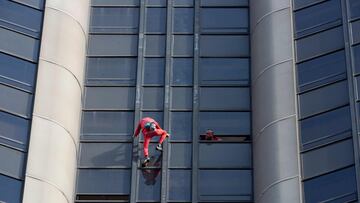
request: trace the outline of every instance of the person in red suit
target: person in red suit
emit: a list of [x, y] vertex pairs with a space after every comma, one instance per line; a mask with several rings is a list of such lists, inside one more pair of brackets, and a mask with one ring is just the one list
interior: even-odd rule
[[148, 150], [149, 144], [151, 140], [152, 137], [156, 136], [160, 136], [160, 139], [158, 145], [156, 146], [156, 150], [162, 151], [163, 150], [162, 145], [163, 142], [169, 135], [166, 131], [162, 129], [158, 123], [152, 118], [148, 117], [145, 117], [140, 120], [136, 129], [133, 136], [134, 138], [138, 136], [140, 132], [141, 131], [144, 137], [144, 141], [143, 148], [144, 157], [143, 164], [147, 164], [150, 160]]

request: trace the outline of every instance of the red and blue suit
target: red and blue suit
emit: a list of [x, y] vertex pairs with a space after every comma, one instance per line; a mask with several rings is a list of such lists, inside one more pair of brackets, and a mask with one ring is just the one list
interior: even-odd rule
[[[151, 140], [152, 137], [157, 136], [161, 136], [159, 142], [161, 145], [168, 135], [169, 136], [167, 132], [161, 128], [159, 124], [153, 119], [149, 117], [145, 117], [140, 120], [138, 125], [135, 131], [134, 136], [135, 137], [137, 137], [141, 130], [144, 137], [144, 143], [143, 148], [144, 156], [146, 157], [149, 155], [148, 150], [149, 144]], [[154, 131], [147, 130], [145, 127], [146, 123], [154, 123], [156, 127]]]

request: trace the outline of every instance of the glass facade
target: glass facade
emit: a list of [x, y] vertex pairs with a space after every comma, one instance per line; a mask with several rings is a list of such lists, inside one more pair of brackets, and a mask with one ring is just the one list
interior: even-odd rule
[[[76, 202], [88, 202], [106, 200], [114, 202], [222, 202], [226, 201], [251, 202], [253, 198], [252, 167], [250, 82], [249, 12], [248, 1], [176, 0], [172, 1], [160, 0], [145, 0], [103, 1], [92, 0], [91, 19], [85, 85], [85, 90], [76, 197]], [[153, 157], [150, 167], [142, 168], [139, 163], [143, 158], [143, 136], [133, 142], [132, 135], [139, 119], [146, 116], [153, 117], [171, 135], [164, 145], [164, 150], [162, 154], [155, 150], [158, 138], [154, 138], [149, 147], [149, 154]], [[211, 141], [201, 139], [207, 129], [212, 129], [221, 140]]]
[[42, 23], [43, 19], [43, 6], [44, 2], [41, 0], [25, 1], [21, 0], [16, 1], [2, 0], [0, 3], [0, 95], [1, 99], [0, 104], [0, 164], [0, 195], [0, 202], [15, 203], [20, 203], [22, 198], [22, 193], [29, 139], [35, 86]]

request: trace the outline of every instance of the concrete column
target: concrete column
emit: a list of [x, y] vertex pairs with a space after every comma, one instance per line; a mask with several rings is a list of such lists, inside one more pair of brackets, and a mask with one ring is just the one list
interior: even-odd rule
[[89, 13], [90, 9], [89, 0], [46, 0], [40, 55], [36, 88], [32, 123], [27, 164], [23, 202], [28, 203], [70, 203], [74, 202], [74, 198], [79, 132], [80, 132], [83, 83], [85, 64], [88, 25]]
[[252, 87], [253, 130], [254, 182], [254, 198], [256, 203], [296, 203], [301, 202], [300, 179], [297, 126], [294, 68], [293, 43], [291, 12], [290, 0], [250, 0], [251, 45]]

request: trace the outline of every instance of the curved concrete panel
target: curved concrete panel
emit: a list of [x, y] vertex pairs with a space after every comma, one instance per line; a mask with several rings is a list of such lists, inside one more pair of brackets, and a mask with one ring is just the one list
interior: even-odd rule
[[89, 0], [46, 0], [43, 28], [35, 96], [33, 118], [32, 122], [28, 157], [23, 202], [26, 203], [67, 203], [74, 202], [75, 181], [77, 152], [80, 129], [82, 90], [85, 66], [87, 37], [88, 21], [90, 4]]
[[252, 73], [252, 85], [253, 133], [254, 139], [253, 143], [254, 169], [254, 198], [256, 203], [286, 203], [290, 202], [294, 203], [301, 202], [298, 143], [296, 124], [297, 126], [295, 84], [293, 58], [293, 44], [290, 0], [269, 0], [267, 1], [256, 0], [250, 1], [251, 43], [251, 56], [256, 59], [251, 61]]

